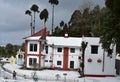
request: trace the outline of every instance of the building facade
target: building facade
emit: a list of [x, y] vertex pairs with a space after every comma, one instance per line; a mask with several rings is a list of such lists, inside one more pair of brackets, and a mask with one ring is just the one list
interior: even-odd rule
[[103, 50], [101, 44], [99, 43], [100, 39], [99, 37], [95, 38], [97, 37], [69, 37], [66, 35], [63, 37], [49, 36], [45, 36], [46, 34], [44, 30], [46, 29], [42, 29], [42, 30], [38, 32], [31, 36], [25, 38], [25, 64], [26, 68], [34, 69], [51, 68], [57, 70], [77, 70], [80, 68], [80, 64], [82, 61], [82, 56], [81, 45], [82, 41], [88, 42], [88, 44], [85, 51], [84, 64], [84, 72], [85, 76], [115, 76], [115, 45], [114, 47], [112, 55], [111, 56], [113, 57], [108, 57], [107, 55], [108, 53]]
[[101, 44], [100, 42], [100, 38], [86, 37], [85, 36], [84, 41], [88, 42], [88, 44], [85, 51], [85, 63], [84, 61], [85, 65], [84, 72], [85, 76], [114, 76], [116, 75], [115, 70], [116, 70], [115, 67], [115, 60], [116, 50], [115, 45], [111, 47], [112, 51], [111, 55], [109, 56], [108, 57], [108, 52], [107, 52], [103, 49]]

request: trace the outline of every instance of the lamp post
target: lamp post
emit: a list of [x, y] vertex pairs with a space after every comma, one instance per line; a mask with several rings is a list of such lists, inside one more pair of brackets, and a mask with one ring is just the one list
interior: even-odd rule
[[66, 79], [67, 73], [63, 73], [64, 77], [64, 82], [66, 82]]

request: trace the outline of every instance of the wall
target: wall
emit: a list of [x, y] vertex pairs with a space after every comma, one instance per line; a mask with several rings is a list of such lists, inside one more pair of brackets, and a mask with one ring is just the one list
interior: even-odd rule
[[[112, 58], [108, 57], [106, 52], [104, 56], [103, 53], [104, 55], [104, 52], [100, 43], [99, 44], [100, 39], [98, 38], [84, 38], [87, 43], [88, 41], [88, 43], [85, 53], [85, 65], [84, 72], [85, 70], [85, 75], [97, 75], [95, 76], [99, 75], [97, 76], [102, 75], [109, 75], [107, 76], [111, 75], [109, 76], [114, 75], [115, 75], [115, 53], [114, 53]], [[91, 45], [99, 45], [98, 50], [98, 54], [91, 54]], [[98, 60], [99, 58], [103, 61], [100, 63], [97, 62], [97, 58]], [[91, 58], [92, 60], [92, 62], [88, 62], [88, 58]]]
[[[45, 67], [48, 67], [50, 66], [53, 65], [53, 67], [63, 68], [63, 63], [65, 63], [63, 62], [63, 55], [64, 55], [64, 47], [61, 46], [62, 49], [62, 52], [57, 52], [57, 49], [59, 46], [54, 46], [54, 49], [53, 48], [49, 46], [48, 48], [50, 49], [48, 49], [49, 52], [48, 52], [48, 54], [46, 54], [46, 56], [45, 56], [45, 60], [48, 60], [48, 62], [45, 62]], [[79, 60], [79, 57], [81, 56], [80, 47], [76, 47], [75, 49], [76, 49], [75, 53], [70, 53], [70, 50], [69, 49], [70, 47], [67, 47], [68, 48], [68, 53], [69, 55], [68, 55], [68, 68], [70, 68], [70, 61], [74, 61], [74, 69], [78, 69], [80, 64], [80, 60]], [[53, 56], [53, 63], [50, 63], [49, 60], [50, 60], [50, 57], [52, 59], [52, 56]], [[61, 65], [57, 65], [57, 61], [62, 61]], [[73, 48], [73, 47], [72, 48]], [[52, 54], [53, 54], [53, 55]]]

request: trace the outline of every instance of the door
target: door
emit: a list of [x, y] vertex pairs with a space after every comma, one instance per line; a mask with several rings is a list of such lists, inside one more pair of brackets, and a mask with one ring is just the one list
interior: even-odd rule
[[74, 61], [70, 61], [70, 68], [74, 68]]

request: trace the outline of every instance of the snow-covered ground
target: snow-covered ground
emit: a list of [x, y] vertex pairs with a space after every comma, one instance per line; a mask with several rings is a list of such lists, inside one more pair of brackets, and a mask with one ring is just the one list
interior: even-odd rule
[[[3, 66], [7, 71], [12, 72], [15, 70], [17, 73], [17, 80], [13, 80], [12, 78], [12, 74], [9, 73], [1, 69], [3, 71], [0, 71], [0, 76], [3, 76], [0, 78], [0, 82], [7, 82], [5, 81], [10, 82], [34, 82], [36, 81], [33, 81], [32, 76], [32, 75], [35, 71], [39, 80], [37, 82], [120, 82], [120, 76], [114, 77], [91, 77], [77, 78], [80, 76], [78, 72], [74, 71], [69, 71], [53, 70], [42, 70], [38, 71], [28, 70], [19, 69], [21, 66], [10, 64], [6, 64]], [[59, 73], [59, 78], [57, 79], [56, 75], [58, 75]], [[9, 79], [4, 79], [3, 77], [7, 77]], [[68, 75], [64, 76], [65, 72], [66, 74]], [[25, 74], [26, 78], [24, 76]]]

